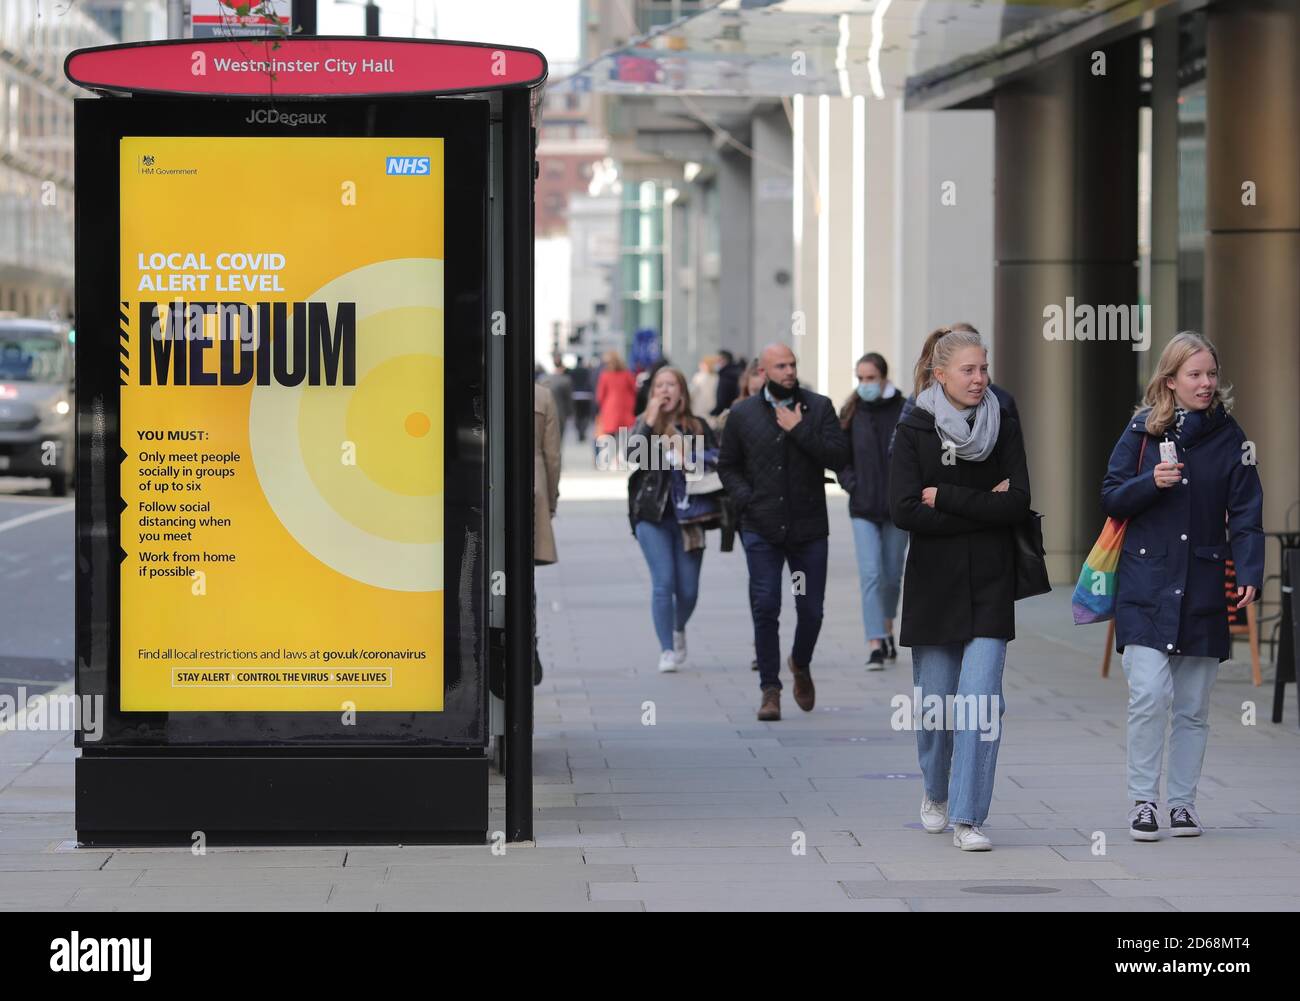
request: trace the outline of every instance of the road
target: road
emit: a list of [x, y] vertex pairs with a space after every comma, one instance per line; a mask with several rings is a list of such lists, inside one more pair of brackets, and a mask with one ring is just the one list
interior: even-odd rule
[[0, 694], [15, 696], [21, 686], [30, 695], [47, 691], [72, 680], [74, 656], [74, 505], [71, 498], [50, 497], [42, 480], [0, 479]]

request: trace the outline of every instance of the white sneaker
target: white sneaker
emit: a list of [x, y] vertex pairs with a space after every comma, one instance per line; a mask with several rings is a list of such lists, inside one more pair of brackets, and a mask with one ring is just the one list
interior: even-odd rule
[[976, 826], [959, 823], [955, 825], [953, 841], [954, 846], [964, 851], [987, 851], [992, 849], [991, 840]]
[[938, 803], [926, 796], [923, 800], [920, 812], [921, 823], [926, 831], [930, 833], [942, 833], [947, 826], [948, 820], [946, 802]]
[[659, 672], [664, 673], [676, 672], [678, 664], [675, 653], [671, 650], [666, 650], [661, 653], [658, 665]]
[[686, 661], [687, 652], [685, 635], [684, 631], [674, 631], [673, 636], [673, 651], [676, 661], [677, 666], [683, 666]]

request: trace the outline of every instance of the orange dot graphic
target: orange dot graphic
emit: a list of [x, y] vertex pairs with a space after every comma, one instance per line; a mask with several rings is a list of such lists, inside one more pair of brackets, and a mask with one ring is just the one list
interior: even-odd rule
[[407, 416], [404, 423], [405, 429], [410, 436], [419, 438], [425, 436], [431, 428], [431, 421], [425, 413], [420, 411], [414, 411]]

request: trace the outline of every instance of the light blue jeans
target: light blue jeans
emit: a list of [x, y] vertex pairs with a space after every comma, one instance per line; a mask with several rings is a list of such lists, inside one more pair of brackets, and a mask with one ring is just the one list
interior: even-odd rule
[[1219, 662], [1215, 657], [1177, 656], [1144, 646], [1126, 644], [1122, 664], [1129, 686], [1127, 741], [1127, 769], [1130, 800], [1157, 803], [1166, 730], [1172, 708], [1167, 785], [1169, 807], [1194, 805], [1209, 734], [1208, 716], [1210, 693], [1217, 678]]
[[894, 619], [897, 613], [908, 538], [908, 533], [888, 521], [878, 523], [854, 516], [851, 520], [856, 550], [861, 593], [863, 623], [867, 642], [883, 639], [888, 635], [885, 621]]
[[[1002, 679], [1007, 640], [978, 636], [964, 643], [912, 647], [914, 686], [921, 691], [922, 711], [916, 728], [919, 760], [927, 796], [936, 802], [947, 802], [950, 822], [979, 826], [987, 819], [991, 802], [1005, 703], [1002, 697]], [[923, 708], [935, 704], [930, 696], [937, 696], [942, 709], [939, 714], [926, 713]]]
[[652, 583], [652, 619], [661, 650], [673, 651], [673, 631], [683, 631], [695, 607], [698, 595], [698, 585], [704, 550], [685, 551], [680, 526], [674, 518], [668, 517], [657, 523], [643, 520], [636, 523], [635, 532], [650, 571]]

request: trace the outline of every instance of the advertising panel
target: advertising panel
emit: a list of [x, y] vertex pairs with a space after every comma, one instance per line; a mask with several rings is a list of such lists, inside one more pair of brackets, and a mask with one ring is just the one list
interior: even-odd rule
[[321, 711], [349, 703], [359, 711], [437, 711], [443, 708], [443, 155], [441, 138], [128, 136], [120, 140], [120, 443], [122, 447], [120, 537], [121, 710], [125, 711]]

